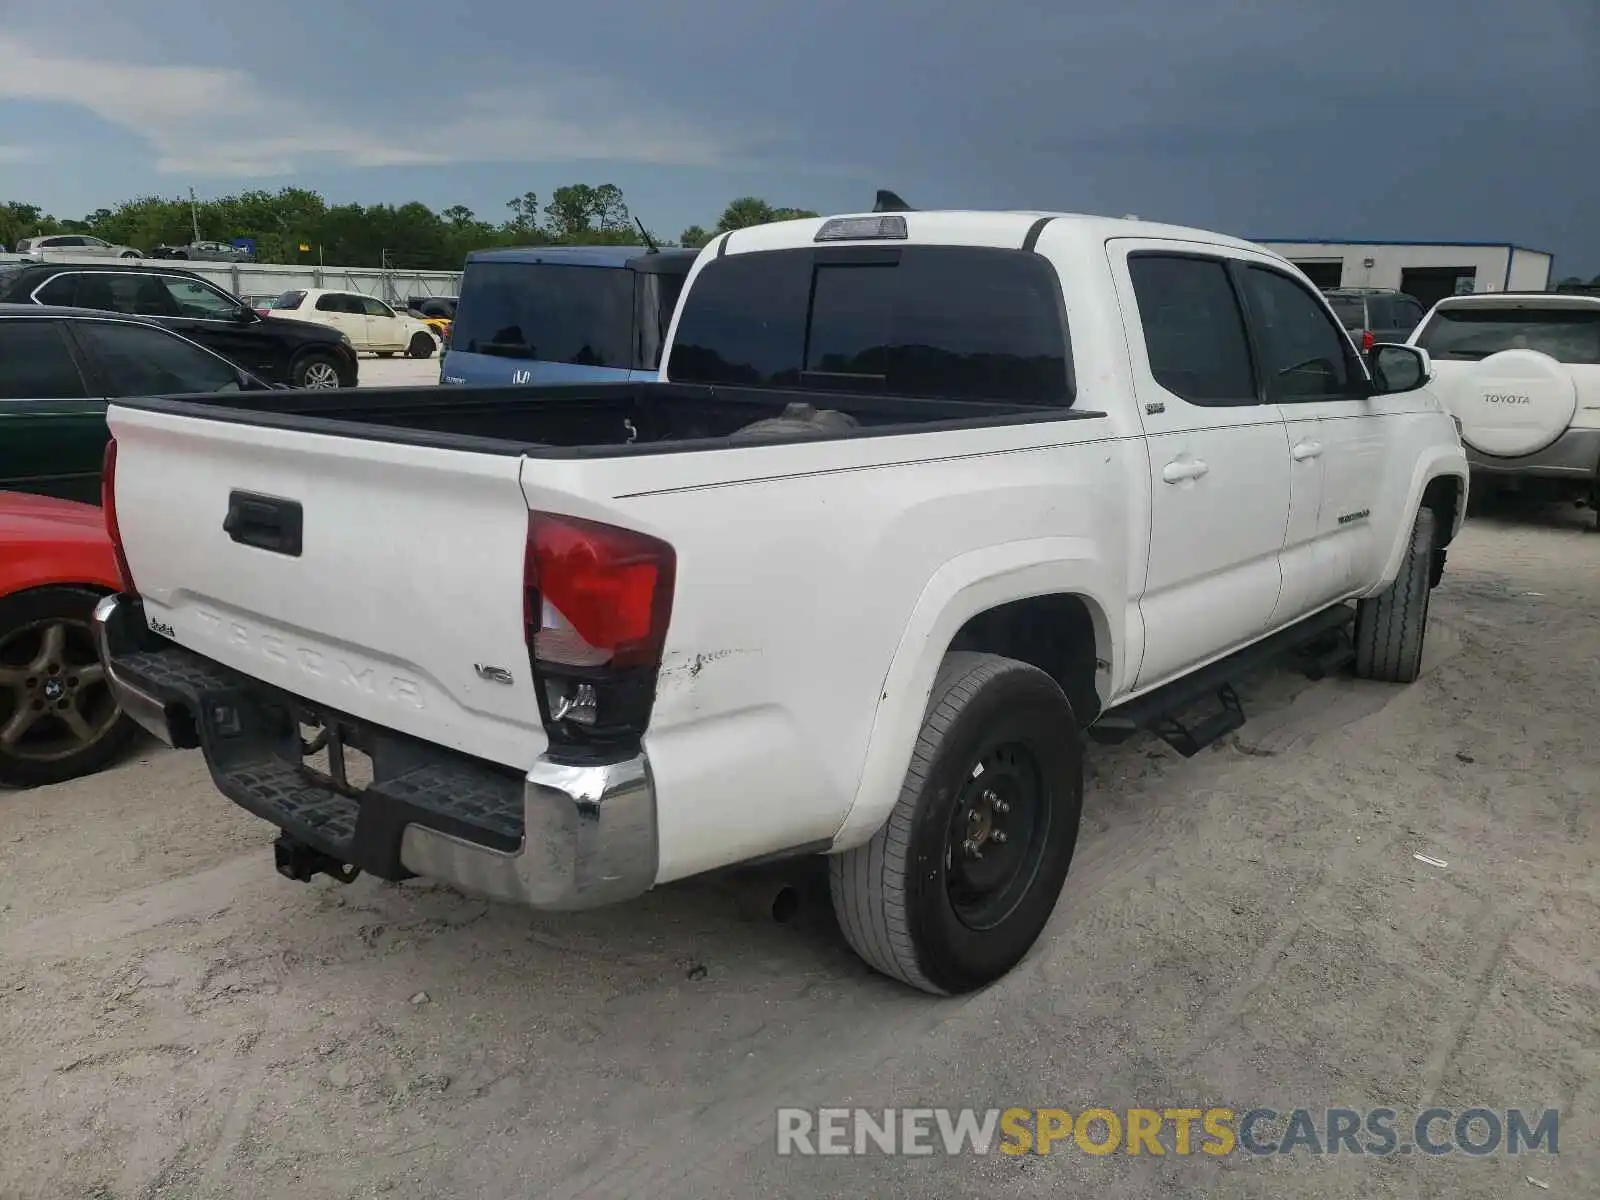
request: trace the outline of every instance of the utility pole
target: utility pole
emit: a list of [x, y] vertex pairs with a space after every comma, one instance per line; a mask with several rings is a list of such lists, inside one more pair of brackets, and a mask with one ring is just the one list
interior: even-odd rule
[[198, 220], [198, 214], [197, 205], [194, 188], [190, 186], [189, 191], [191, 203], [191, 210], [193, 233], [193, 241], [197, 244], [200, 240], [200, 230]]

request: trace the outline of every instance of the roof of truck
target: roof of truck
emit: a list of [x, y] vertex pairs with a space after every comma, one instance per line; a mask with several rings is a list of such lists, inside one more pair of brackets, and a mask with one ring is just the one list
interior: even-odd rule
[[1094, 238], [1152, 238], [1196, 242], [1253, 250], [1280, 258], [1274, 251], [1232, 235], [1129, 217], [1114, 218], [1085, 214], [1039, 210], [914, 210], [902, 213], [846, 213], [767, 224], [734, 231], [717, 246], [718, 252], [794, 246], [796, 234], [803, 230], [815, 231], [828, 221], [844, 218], [867, 218], [897, 215], [906, 217], [912, 241], [935, 240], [977, 245], [994, 244], [1024, 245], [1033, 230], [1060, 223], [1070, 224], [1081, 234]]

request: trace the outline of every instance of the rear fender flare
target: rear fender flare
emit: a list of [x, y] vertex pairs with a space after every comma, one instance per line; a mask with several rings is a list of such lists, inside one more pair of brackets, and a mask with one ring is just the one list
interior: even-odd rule
[[1065, 537], [1012, 542], [977, 550], [946, 562], [928, 581], [915, 605], [882, 684], [855, 797], [833, 839], [831, 850], [845, 850], [869, 841], [887, 819], [897, 799], [918, 738], [939, 666], [956, 633], [975, 615], [1010, 602], [1048, 594], [1074, 593], [1086, 602], [1094, 622], [1098, 659], [1111, 666], [1099, 668], [1097, 681], [1103, 697], [1107, 681], [1116, 678], [1121, 608], [1111, 604], [1116, 574], [1094, 541], [1086, 538]]

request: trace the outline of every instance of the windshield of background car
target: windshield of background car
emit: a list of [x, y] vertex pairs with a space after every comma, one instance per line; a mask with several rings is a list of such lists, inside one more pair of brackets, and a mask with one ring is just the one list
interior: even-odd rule
[[634, 272], [621, 268], [504, 262], [468, 263], [452, 334], [452, 350], [544, 362], [627, 369], [634, 365]]
[[1073, 386], [1062, 299], [1053, 267], [1041, 256], [1018, 250], [944, 246], [797, 249], [729, 255], [707, 263], [685, 295], [667, 373], [672, 381], [1063, 405], [1072, 404]]
[[291, 290], [280, 294], [272, 301], [270, 307], [276, 310], [294, 310], [299, 308], [306, 295], [305, 291]]
[[1463, 306], [1438, 308], [1416, 342], [1433, 357], [1444, 360], [1475, 361], [1507, 349], [1526, 349], [1538, 351], [1566, 364], [1600, 364], [1600, 307], [1588, 309], [1532, 308], [1509, 309]]

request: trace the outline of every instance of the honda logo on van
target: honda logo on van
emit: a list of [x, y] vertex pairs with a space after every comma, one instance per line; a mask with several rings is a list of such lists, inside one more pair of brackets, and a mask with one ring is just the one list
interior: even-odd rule
[[531, 371], [524, 369], [515, 369], [512, 375], [512, 384], [525, 384], [531, 382]]
[[1485, 403], [1507, 405], [1531, 405], [1531, 396], [1524, 394], [1496, 393], [1487, 393], [1482, 396]]

